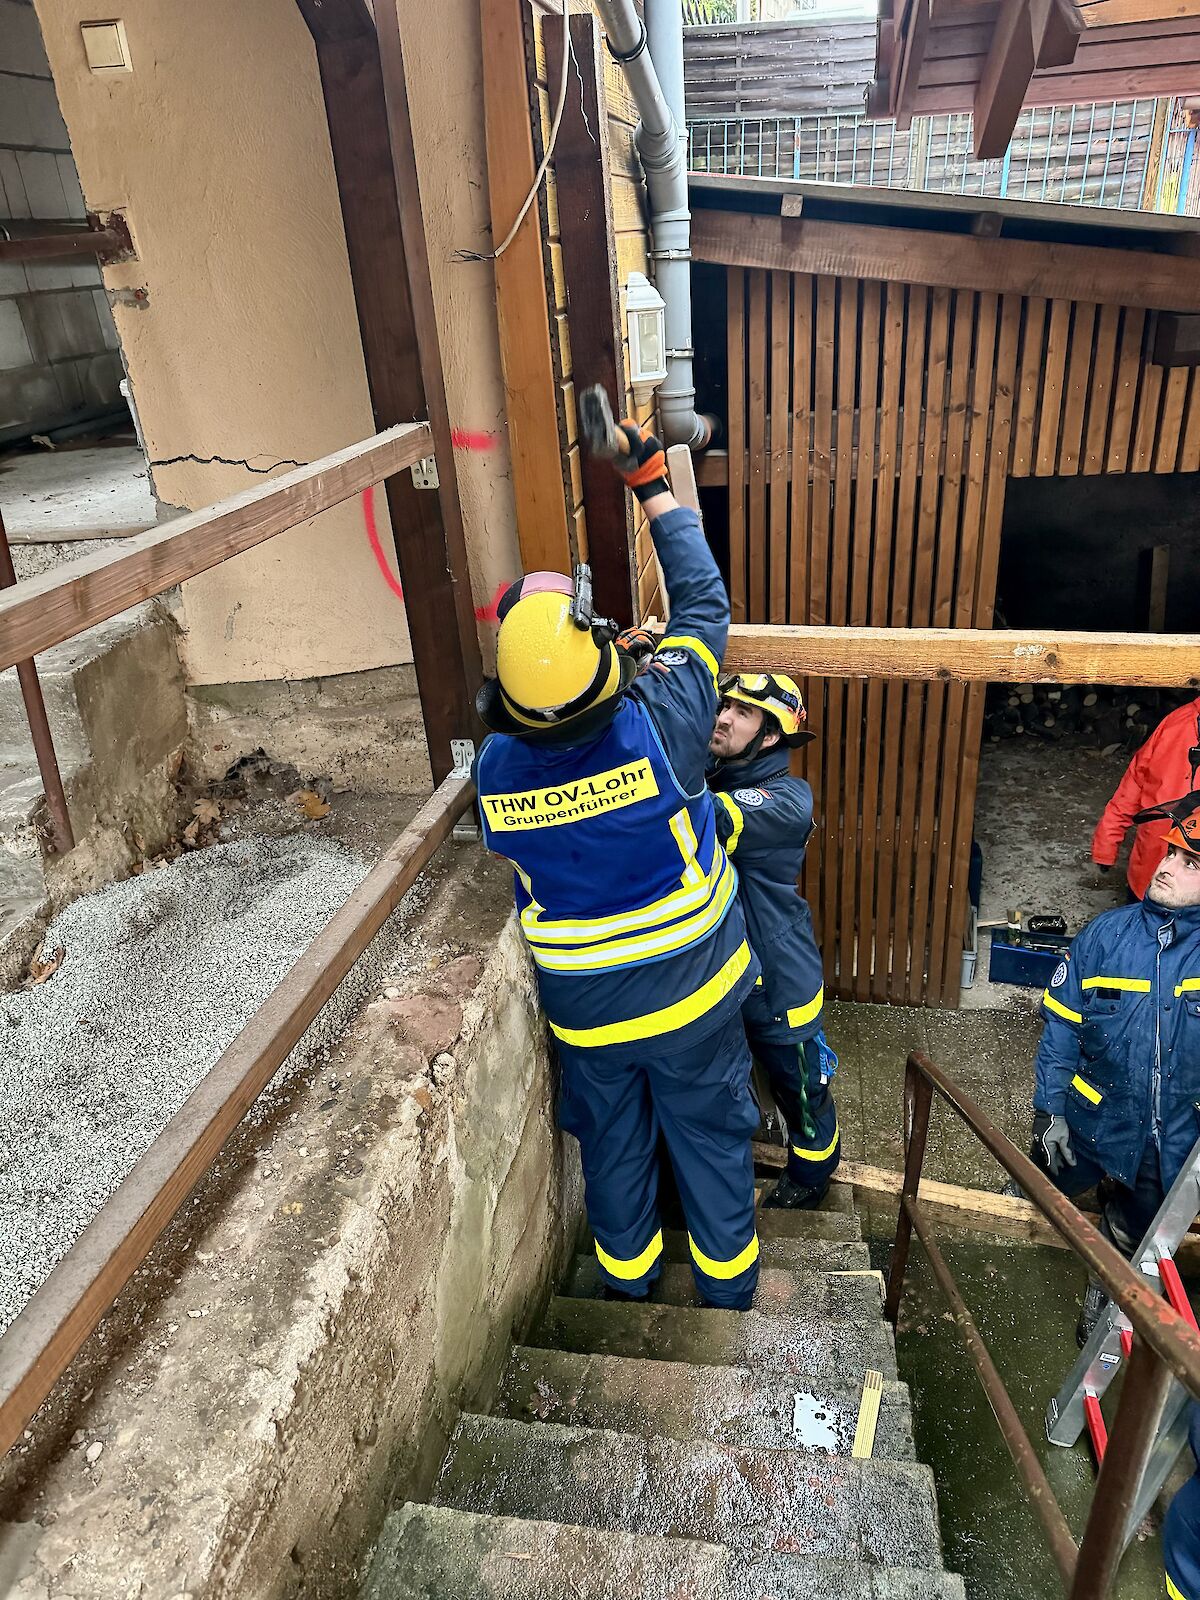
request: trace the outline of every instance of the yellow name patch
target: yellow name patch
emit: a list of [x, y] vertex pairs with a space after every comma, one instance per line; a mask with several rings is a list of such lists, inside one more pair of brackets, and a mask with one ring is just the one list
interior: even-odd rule
[[556, 787], [482, 797], [481, 801], [489, 827], [497, 831], [508, 831], [555, 826], [577, 822], [626, 807], [639, 801], [657, 796], [660, 792], [649, 758]]

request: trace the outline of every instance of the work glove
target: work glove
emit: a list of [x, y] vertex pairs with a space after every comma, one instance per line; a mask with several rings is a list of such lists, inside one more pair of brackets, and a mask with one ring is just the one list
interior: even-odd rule
[[629, 454], [617, 454], [612, 463], [620, 473], [639, 501], [643, 502], [655, 495], [671, 492], [666, 473], [665, 451], [661, 442], [653, 433], [648, 423], [641, 426], [631, 419], [623, 419], [618, 425], [619, 431], [624, 434], [629, 444]]
[[620, 631], [615, 641], [618, 649], [633, 659], [640, 674], [653, 656], [657, 647], [658, 640], [649, 630], [639, 627], [631, 627]]
[[1035, 1110], [1031, 1141], [1031, 1157], [1053, 1176], [1057, 1176], [1068, 1167], [1076, 1166], [1076, 1157], [1071, 1147], [1070, 1130], [1065, 1117]]

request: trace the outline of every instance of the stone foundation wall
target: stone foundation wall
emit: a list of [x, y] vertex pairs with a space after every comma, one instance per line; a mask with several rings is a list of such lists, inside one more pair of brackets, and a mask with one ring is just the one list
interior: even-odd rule
[[89, 1373], [85, 1356], [62, 1397], [48, 1403], [27, 1441], [0, 1471], [0, 1591], [28, 1600], [69, 1593], [76, 1600], [115, 1596], [318, 1600], [354, 1592], [358, 1566], [392, 1499], [421, 1494], [432, 1480], [459, 1408], [485, 1404], [511, 1339], [527, 1329], [571, 1248], [582, 1205], [576, 1150], [553, 1126], [554, 1077], [524, 945], [511, 917], [509, 878], [476, 847], [447, 846], [406, 902], [410, 923], [386, 978], [331, 1061], [284, 1092], [201, 1194], [153, 1277], [162, 1291], [125, 1309], [129, 1340]]

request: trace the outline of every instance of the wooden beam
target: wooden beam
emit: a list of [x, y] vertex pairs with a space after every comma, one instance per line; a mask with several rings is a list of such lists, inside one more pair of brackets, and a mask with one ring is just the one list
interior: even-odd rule
[[396, 427], [222, 501], [125, 540], [120, 550], [94, 552], [66, 565], [20, 583], [0, 595], [0, 671], [71, 637], [303, 522], [424, 458], [432, 452], [432, 435], [427, 422]]
[[1117, 634], [974, 629], [781, 626], [736, 624], [731, 628], [724, 663], [729, 670], [783, 671], [795, 677], [866, 678], [932, 682], [1093, 683], [1127, 686], [1200, 687], [1200, 634]]
[[385, 487], [432, 770], [436, 782], [452, 770], [451, 740], [478, 734], [474, 701], [482, 668], [409, 117], [403, 58], [394, 7], [381, 7], [378, 36], [361, 0], [296, 0], [316, 46], [367, 377], [377, 429], [428, 414], [441, 485], [436, 492], [416, 488], [410, 473], [389, 476]]
[[0, 1340], [0, 1454], [8, 1450], [214, 1161], [226, 1141], [265, 1088], [475, 796], [472, 783], [462, 778], [444, 782], [240, 1031], [68, 1251]]
[[[1018, 1239], [1067, 1251], [1071, 1248], [1029, 1200], [922, 1177], [918, 1196], [923, 1206], [946, 1221], [974, 1227]], [[904, 1173], [843, 1159], [835, 1171], [834, 1182], [851, 1186], [860, 1194], [900, 1200]], [[788, 1162], [785, 1149], [755, 1140], [752, 1154], [756, 1166], [782, 1171]], [[1192, 1231], [1181, 1245], [1194, 1269], [1200, 1254], [1200, 1235]], [[1099, 1214], [1087, 1208], [1079, 1208], [1090, 1220]]]
[[1042, 35], [1049, 12], [1049, 0], [1004, 0], [999, 17], [994, 25], [984, 67], [975, 91], [974, 104], [974, 151], [977, 160], [1001, 159], [1009, 143], [1036, 65]]
[[1071, 0], [1081, 26], [1088, 29], [1113, 27], [1157, 21], [1174, 21], [1200, 17], [1200, 0]]
[[702, 209], [692, 215], [692, 251], [696, 259], [734, 266], [1017, 294], [1180, 311], [1200, 311], [1200, 274], [1187, 258], [1145, 251], [974, 237], [967, 235], [859, 224], [845, 224]]
[[[599, 23], [590, 10], [571, 17], [571, 78], [553, 161], [559, 193], [570, 198], [560, 209], [561, 248], [567, 300], [567, 321], [573, 369], [581, 386], [598, 383], [621, 405], [626, 388], [613, 211], [609, 122], [604, 93], [604, 70]], [[588, 554], [598, 611], [627, 627], [635, 622], [637, 575], [632, 499], [609, 463], [584, 450], [581, 465]], [[557, 84], [562, 68], [563, 18], [547, 16], [543, 23], [549, 80]]]
[[[556, 405], [556, 389], [542, 252], [538, 204], [534, 204], [506, 253], [493, 265], [520, 553], [525, 570], [570, 570], [571, 557]], [[494, 246], [503, 242], [532, 183], [535, 169], [523, 21], [528, 0], [480, 0], [483, 48], [483, 76], [489, 192]]]

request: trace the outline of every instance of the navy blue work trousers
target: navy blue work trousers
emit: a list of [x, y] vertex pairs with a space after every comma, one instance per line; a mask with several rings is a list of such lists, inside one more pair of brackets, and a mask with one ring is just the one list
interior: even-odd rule
[[685, 1215], [693, 1274], [703, 1301], [718, 1308], [748, 1309], [758, 1278], [758, 1241], [755, 1228], [753, 1171], [750, 1140], [760, 1117], [749, 1088], [751, 1061], [739, 1013], [686, 1050], [662, 1052], [652, 1040], [614, 1056], [558, 1042], [562, 1073], [559, 1124], [580, 1141], [588, 1215], [603, 1276], [611, 1286], [641, 1299], [659, 1275], [663, 1241], [657, 1201], [659, 1134], [666, 1143]]
[[773, 1016], [760, 988], [754, 990], [743, 1004], [742, 1016], [751, 1052], [767, 1073], [773, 1096], [788, 1126], [788, 1175], [796, 1184], [817, 1189], [829, 1179], [840, 1160], [840, 1138], [835, 1102], [828, 1084], [822, 1081], [822, 1065], [816, 1037], [801, 1041], [785, 1020]]

